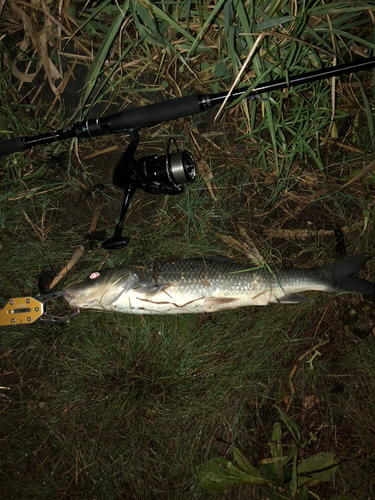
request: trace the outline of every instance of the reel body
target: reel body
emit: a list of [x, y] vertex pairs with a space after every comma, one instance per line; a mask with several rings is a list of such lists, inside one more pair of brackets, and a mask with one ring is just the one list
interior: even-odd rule
[[125, 247], [129, 244], [130, 238], [122, 236], [123, 222], [129, 206], [131, 199], [134, 194], [136, 189], [141, 189], [152, 194], [159, 194], [176, 195], [180, 194], [184, 191], [185, 185], [191, 182], [195, 179], [195, 164], [192, 155], [187, 151], [173, 153], [169, 153], [170, 140], [165, 155], [155, 155], [143, 157], [137, 160], [133, 157], [139, 143], [139, 135], [135, 129], [130, 132], [131, 141], [115, 168], [113, 176], [113, 184], [118, 187], [124, 189], [124, 197], [119, 221], [116, 226], [114, 234], [111, 238], [102, 243], [102, 247], [107, 250], [120, 249]]

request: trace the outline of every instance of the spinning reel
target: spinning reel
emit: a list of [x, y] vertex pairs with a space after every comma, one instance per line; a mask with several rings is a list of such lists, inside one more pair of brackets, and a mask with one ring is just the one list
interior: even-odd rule
[[165, 155], [159, 155], [143, 157], [137, 160], [133, 157], [139, 144], [139, 136], [137, 130], [129, 131], [131, 141], [115, 168], [113, 176], [113, 184], [118, 187], [124, 189], [124, 196], [119, 221], [116, 226], [114, 234], [111, 238], [102, 243], [102, 247], [107, 250], [121, 249], [127, 246], [131, 240], [128, 237], [122, 236], [123, 224], [131, 199], [134, 194], [136, 189], [142, 189], [147, 192], [153, 194], [163, 194], [174, 195], [181, 194], [184, 190], [184, 185], [193, 181], [195, 177], [195, 166], [193, 156], [187, 151], [178, 152], [169, 154], [170, 140], [167, 146], [167, 150]]

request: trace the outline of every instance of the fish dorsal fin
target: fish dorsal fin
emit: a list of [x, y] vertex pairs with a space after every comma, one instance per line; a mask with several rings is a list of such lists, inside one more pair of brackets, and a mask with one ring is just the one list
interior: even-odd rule
[[223, 256], [204, 256], [204, 260], [220, 263], [230, 263], [235, 262], [231, 258]]

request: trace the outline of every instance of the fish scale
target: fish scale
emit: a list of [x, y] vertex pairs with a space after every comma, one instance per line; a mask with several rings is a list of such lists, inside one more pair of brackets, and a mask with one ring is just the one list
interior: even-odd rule
[[300, 293], [308, 291], [368, 293], [375, 293], [375, 284], [354, 276], [371, 257], [366, 254], [359, 254], [319, 268], [302, 269], [298, 268], [282, 269], [274, 272], [258, 263], [238, 264], [226, 259], [175, 259], [159, 262], [108, 269], [92, 273], [89, 279], [65, 289], [66, 298], [71, 306], [83, 309], [97, 309], [136, 314], [173, 314], [211, 312], [253, 305], [266, 305], [270, 303], [295, 303], [312, 301]]

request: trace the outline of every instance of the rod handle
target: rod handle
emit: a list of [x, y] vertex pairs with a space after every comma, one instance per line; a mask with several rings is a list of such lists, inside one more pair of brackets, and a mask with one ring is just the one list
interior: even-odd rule
[[110, 130], [114, 132], [153, 126], [162, 122], [172, 120], [191, 115], [204, 111], [206, 107], [202, 106], [200, 95], [194, 94], [193, 95], [179, 98], [171, 99], [142, 107], [138, 107], [131, 110], [126, 110], [108, 117], [108, 125]]
[[28, 148], [26, 144], [25, 137], [19, 137], [8, 140], [0, 141], [0, 157], [3, 157], [13, 153], [20, 152], [27, 150]]

